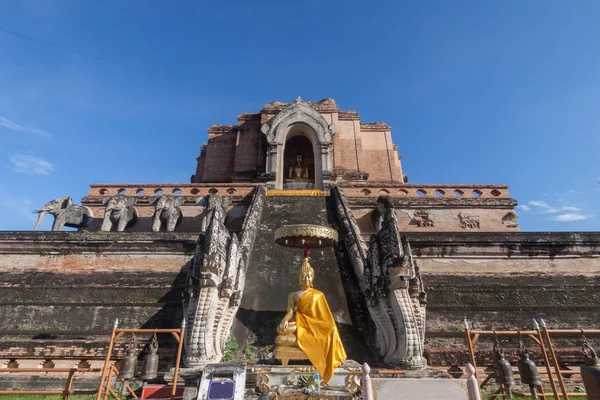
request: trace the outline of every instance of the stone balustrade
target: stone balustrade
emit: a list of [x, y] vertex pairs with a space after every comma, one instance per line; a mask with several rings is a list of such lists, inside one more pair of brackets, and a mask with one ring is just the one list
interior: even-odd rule
[[[509, 199], [508, 186], [502, 185], [420, 184], [387, 184], [383, 183], [379, 185], [366, 185], [340, 184], [346, 197], [375, 198], [381, 195], [388, 195], [394, 197], [418, 198], [471, 199]], [[132, 196], [153, 196], [163, 194], [172, 194], [186, 196], [205, 196], [211, 193], [217, 193], [230, 196], [246, 196], [259, 184], [249, 183], [224, 183], [205, 185], [196, 183], [192, 184], [94, 184], [90, 186], [89, 197], [101, 197], [122, 194]]]
[[144, 197], [161, 195], [162, 194], [171, 194], [185, 196], [194, 196], [198, 197], [205, 196], [211, 193], [216, 193], [229, 196], [247, 196], [254, 188], [255, 184], [245, 184], [233, 183], [215, 184], [210, 185], [194, 184], [96, 184], [90, 185], [90, 189], [88, 197], [98, 197], [111, 196], [119, 194]]
[[480, 185], [422, 184], [384, 185], [379, 186], [372, 185], [356, 186], [350, 186], [340, 185], [346, 197], [377, 197], [381, 195], [388, 195], [394, 197], [421, 198], [451, 198], [455, 199], [466, 198], [472, 199], [481, 198], [510, 198], [507, 185]]

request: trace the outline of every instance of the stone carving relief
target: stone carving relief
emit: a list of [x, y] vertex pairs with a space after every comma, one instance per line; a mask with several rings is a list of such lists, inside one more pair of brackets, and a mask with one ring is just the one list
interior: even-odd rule
[[417, 211], [414, 213], [414, 217], [413, 219], [415, 223], [416, 223], [418, 227], [434, 227], [434, 223], [432, 219], [430, 217], [429, 213], [425, 211]]
[[302, 136], [306, 137], [311, 141], [314, 151], [314, 177], [316, 189], [322, 189], [324, 180], [329, 180], [333, 167], [333, 138], [337, 129], [335, 125], [329, 124], [322, 115], [299, 97], [284, 108], [271, 120], [261, 125], [261, 131], [265, 136], [268, 144], [265, 170], [265, 174], [273, 174], [274, 180], [273, 185], [278, 189], [283, 189], [283, 177], [288, 175], [288, 171], [284, 171], [285, 162], [284, 157], [284, 147], [289, 137], [290, 131], [302, 126]]
[[174, 231], [176, 225], [180, 223], [183, 214], [181, 209], [179, 206], [183, 204], [185, 200], [183, 196], [169, 195], [163, 195], [159, 196], [154, 196], [149, 198], [149, 204], [154, 205], [155, 210], [153, 216], [152, 231], [157, 232], [159, 231], [164, 224], [165, 231], [170, 232]]
[[502, 218], [502, 223], [509, 228], [518, 228], [518, 215], [517, 213], [513, 211], [509, 211], [509, 212], [505, 214]]
[[63, 197], [50, 201], [39, 210], [35, 210], [34, 212], [39, 214], [34, 230], [34, 231], [38, 229], [46, 214], [50, 214], [54, 216], [54, 221], [52, 227], [52, 231], [61, 231], [64, 226], [80, 228], [86, 227], [89, 221], [93, 216], [92, 210], [87, 207], [79, 205], [74, 205], [71, 198], [68, 196], [63, 196]]
[[266, 188], [262, 186], [256, 188], [239, 236], [234, 233], [230, 234], [224, 223], [226, 215], [226, 208], [232, 199], [211, 193], [198, 203], [206, 206], [201, 216], [202, 230], [197, 242], [186, 284], [186, 297], [184, 304], [188, 327], [184, 342], [184, 362], [187, 367], [204, 367], [207, 363], [220, 361], [234, 318], [239, 306], [245, 283], [245, 277], [251, 252], [259, 225], [266, 194]]
[[464, 229], [476, 229], [480, 228], [480, 219], [477, 217], [465, 215], [462, 215], [462, 213], [459, 213], [458, 217], [460, 222], [460, 227]]
[[134, 206], [137, 201], [136, 197], [123, 195], [115, 195], [111, 197], [105, 197], [102, 202], [105, 206], [105, 210], [103, 222], [100, 229], [102, 231], [111, 231], [113, 224], [117, 224], [117, 231], [122, 232], [126, 227], [134, 224], [137, 220], [138, 213]]
[[341, 237], [354, 273], [358, 281], [360, 290], [366, 301], [369, 314], [376, 328], [374, 333], [376, 346], [385, 362], [408, 369], [419, 369], [425, 367], [427, 363], [423, 356], [425, 321], [426, 295], [417, 263], [413, 260], [407, 239], [400, 235], [392, 198], [388, 196], [380, 196], [377, 201], [377, 209], [374, 216], [377, 233], [371, 236], [368, 246], [364, 241], [357, 224], [339, 188], [335, 187], [330, 191], [335, 200], [340, 226]]
[[288, 105], [270, 121], [262, 125], [261, 131], [266, 137], [269, 143], [277, 142], [282, 143], [285, 139], [285, 135], [281, 135], [284, 131], [279, 129], [281, 125], [285, 125], [286, 121], [299, 119], [309, 126], [311, 126], [319, 137], [319, 142], [325, 144], [330, 144], [337, 129], [335, 125], [328, 124], [321, 114], [305, 102], [302, 98], [299, 97]]

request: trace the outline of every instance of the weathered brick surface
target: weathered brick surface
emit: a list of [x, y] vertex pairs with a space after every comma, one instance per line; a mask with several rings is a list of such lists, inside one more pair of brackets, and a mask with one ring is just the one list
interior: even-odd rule
[[[450, 208], [424, 209], [415, 208], [411, 209], [396, 208], [396, 214], [398, 219], [399, 229], [403, 232], [459, 232], [463, 231], [472, 232], [512, 232], [519, 231], [518, 225], [503, 223], [503, 219], [511, 209], [467, 208]], [[375, 229], [372, 218], [373, 208], [354, 208], [353, 212], [363, 233], [374, 233]], [[433, 222], [434, 226], [419, 226], [416, 221], [415, 214], [423, 211], [427, 212], [430, 219]], [[460, 215], [471, 216], [479, 220], [479, 228], [466, 228], [461, 225], [461, 220]]]
[[[195, 240], [195, 234], [142, 233], [8, 232], [0, 235], [0, 358], [75, 358], [97, 360], [103, 357], [112, 323], [118, 317], [125, 327], [177, 327], [181, 320], [181, 295]], [[597, 305], [600, 298], [600, 233], [439, 233], [413, 232], [408, 234], [413, 253], [423, 274], [428, 296], [427, 345], [439, 363], [464, 354], [464, 341], [461, 330], [461, 321], [465, 315], [475, 327], [486, 329], [529, 329], [531, 318], [543, 317], [551, 327], [574, 328], [598, 328], [600, 323]], [[293, 274], [293, 265], [299, 262], [294, 252], [280, 260], [285, 266], [278, 265], [277, 260], [282, 249], [269, 249], [264, 239], [261, 247], [269, 264], [255, 265], [256, 273], [253, 283], [247, 286], [236, 329], [240, 330], [253, 312], [252, 299], [264, 298], [264, 286], [259, 284], [262, 276], [274, 285], [281, 273]], [[316, 249], [314, 264], [318, 275], [331, 273], [329, 251], [322, 255]], [[286, 298], [278, 302], [273, 299], [264, 313], [275, 321], [285, 310]], [[172, 356], [173, 342], [161, 344], [166, 362]], [[274, 217], [290, 201], [282, 199], [273, 202]], [[343, 300], [331, 298], [331, 306], [336, 310]], [[285, 287], [294, 285], [286, 281]]]
[[230, 182], [235, 158], [235, 151], [237, 140], [237, 129], [233, 126], [214, 126], [209, 129], [208, 143], [205, 162], [201, 182]]
[[362, 143], [365, 169], [369, 174], [369, 180], [378, 181], [391, 181], [402, 182], [399, 166], [395, 161], [397, 157], [393, 150], [393, 144], [391, 140], [391, 135], [390, 131], [375, 131], [369, 130], [362, 133]]
[[233, 172], [254, 172], [257, 167], [259, 156], [259, 141], [261, 138], [260, 126], [258, 121], [246, 121], [239, 127], [235, 149], [235, 160]]
[[[391, 139], [391, 127], [384, 123], [361, 124], [359, 115], [354, 112], [341, 112], [333, 100], [328, 100], [309, 104], [319, 111], [328, 124], [334, 124], [337, 128], [333, 146], [333, 169], [369, 172], [369, 180], [395, 182], [402, 182], [402, 171], [396, 148]], [[263, 137], [259, 127], [271, 119], [286, 107], [286, 103], [274, 102], [266, 105], [258, 114], [250, 113], [242, 113], [238, 118], [238, 125], [215, 125], [209, 129], [209, 139], [205, 150], [201, 150], [196, 171], [196, 182], [225, 182], [248, 181], [248, 176], [243, 172], [260, 171], [264, 168], [266, 157], [266, 146], [261, 146]]]

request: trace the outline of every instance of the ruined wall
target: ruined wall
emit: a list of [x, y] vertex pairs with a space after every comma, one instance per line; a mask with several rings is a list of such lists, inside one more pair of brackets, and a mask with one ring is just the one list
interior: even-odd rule
[[[513, 232], [519, 230], [517, 216], [514, 212], [517, 202], [511, 199], [506, 185], [425, 185], [389, 183], [376, 186], [359, 183], [344, 182], [341, 186], [363, 233], [369, 234], [374, 231], [370, 216], [376, 205], [377, 197], [381, 195], [393, 196], [401, 230], [407, 232], [450, 232], [463, 231], [490, 232]], [[175, 232], [199, 232], [200, 217], [203, 207], [196, 205], [197, 199], [210, 193], [215, 193], [232, 197], [232, 204], [229, 208], [229, 215], [234, 221], [225, 223], [233, 229], [241, 223], [252, 192], [258, 183], [213, 183], [209, 184], [95, 184], [90, 186], [89, 194], [82, 200], [82, 204], [90, 208], [95, 216], [87, 230], [99, 230], [104, 214], [103, 198], [120, 193], [137, 198], [136, 209], [139, 215], [138, 222], [125, 230], [135, 232], [150, 232], [154, 207], [148, 201], [153, 197], [163, 193], [183, 196], [186, 200], [182, 206], [183, 216], [181, 223], [176, 227]], [[462, 221], [471, 218], [479, 221], [479, 228]], [[423, 213], [427, 214], [431, 224], [420, 223], [424, 217]]]
[[235, 158], [233, 172], [233, 181], [244, 181], [242, 180], [252, 181], [255, 177], [255, 173], [259, 160], [259, 144], [262, 134], [260, 131], [260, 115], [256, 114], [243, 115], [238, 116], [238, 129], [235, 147]]
[[[181, 307], [181, 293], [187, 270], [187, 264], [193, 253], [196, 235], [164, 233], [144, 234], [126, 233], [52, 232], [1, 232], [0, 238], [0, 360], [20, 359], [21, 367], [35, 366], [35, 360], [67, 358], [78, 360], [97, 361], [103, 358], [114, 321], [118, 317], [122, 327], [136, 328], [179, 327], [182, 318]], [[162, 338], [161, 352], [172, 358], [173, 341]], [[24, 358], [34, 359], [24, 364]], [[117, 349], [117, 354], [123, 349], [120, 345]]]
[[338, 130], [334, 136], [334, 170], [366, 171], [366, 166], [363, 157], [362, 141], [360, 131], [360, 117], [356, 114], [351, 115], [343, 115], [339, 121], [337, 126]]
[[206, 154], [201, 182], [230, 182], [235, 159], [237, 136], [237, 128], [233, 125], [213, 125], [208, 131], [208, 140]]
[[[225, 224], [234, 231], [238, 231], [241, 226], [250, 198], [250, 194], [254, 190], [255, 186], [251, 184], [229, 183], [225, 184], [214, 183], [209, 185], [193, 184], [97, 184], [91, 185], [89, 194], [82, 200], [82, 204], [90, 208], [94, 216], [86, 230], [95, 231], [100, 229], [104, 215], [103, 199], [120, 193], [124, 195], [137, 197], [135, 208], [138, 213], [138, 219], [135, 224], [126, 228], [125, 232], [151, 232], [152, 220], [155, 208], [150, 202], [152, 198], [161, 194], [173, 194], [183, 196], [186, 201], [180, 206], [183, 215], [181, 221], [175, 228], [175, 232], [199, 232], [200, 226], [200, 216], [204, 207], [196, 204], [198, 199], [211, 193], [216, 193], [232, 198], [232, 203], [228, 208], [230, 219]], [[115, 225], [112, 230], [117, 230]], [[50, 215], [45, 218], [52, 218]]]
[[[383, 122], [361, 124], [359, 115], [354, 111], [341, 111], [332, 99], [325, 99], [317, 103], [306, 102], [319, 112], [329, 125], [335, 125], [337, 130], [333, 140], [333, 170], [344, 171], [359, 171], [369, 173], [369, 181], [396, 182], [403, 183], [403, 175], [398, 153], [398, 147], [392, 142], [391, 127]], [[237, 125], [214, 125], [208, 129], [208, 141], [197, 160], [196, 174], [193, 182], [236, 182], [251, 181], [257, 178], [256, 172], [264, 168], [266, 157], [265, 149], [261, 149], [261, 140], [264, 136], [260, 130], [261, 126], [287, 107], [287, 103], [273, 102], [265, 105], [258, 113], [245, 112], [239, 115]]]
[[[371, 187], [361, 189], [353, 187], [343, 189], [345, 195], [360, 229], [363, 234], [369, 235], [375, 232], [372, 215], [376, 207], [376, 198], [380, 195], [395, 195], [394, 203], [400, 231], [405, 232], [519, 232], [518, 216], [514, 210], [517, 202], [509, 197], [505, 187], [498, 185], [492, 185], [469, 190], [480, 192], [478, 196], [472, 195], [468, 196], [465, 192], [461, 197], [453, 195], [451, 191], [453, 187], [420, 187], [416, 185], [406, 185], [396, 188], [390, 187], [379, 189]], [[413, 191], [426, 191], [434, 194], [412, 197], [398, 197], [398, 191], [403, 191], [406, 196], [410, 196]], [[444, 191], [443, 195], [434, 195], [436, 190]], [[494, 192], [497, 196], [489, 193]]]
[[[432, 354], [432, 359], [436, 364], [447, 363], [453, 360], [465, 361], [463, 318], [467, 317], [473, 329], [498, 330], [506, 329], [515, 330], [532, 329], [532, 318], [543, 318], [550, 328], [566, 328], [571, 329], [600, 327], [600, 315], [597, 311], [600, 298], [600, 233], [531, 233], [513, 234], [501, 233], [467, 234], [436, 234], [410, 233], [412, 250], [421, 269], [428, 294], [426, 346]], [[569, 359], [569, 353], [577, 344], [576, 340], [559, 347], [562, 359]], [[492, 344], [488, 341], [479, 344], [480, 349], [489, 351]]]
[[[119, 317], [124, 327], [177, 327], [182, 318], [181, 298], [188, 262], [192, 256], [197, 234], [167, 233], [1, 232], [0, 240], [0, 360], [12, 358], [60, 358], [101, 360], [114, 319]], [[543, 317], [551, 327], [575, 328], [600, 327], [600, 314], [596, 311], [600, 300], [600, 233], [409, 233], [413, 253], [422, 272], [428, 295], [426, 346], [436, 363], [447, 362], [450, 353], [465, 356], [462, 321], [465, 315], [476, 329], [529, 329], [533, 317]], [[295, 284], [292, 280], [298, 258], [294, 255], [279, 262], [273, 245], [272, 252], [264, 254], [269, 261], [260, 273], [277, 293]], [[258, 274], [247, 287], [236, 330], [248, 325], [253, 299], [265, 298], [265, 288]], [[316, 251], [314, 263], [318, 275], [330, 271], [329, 254]], [[285, 311], [285, 299], [273, 301], [266, 311], [275, 320]], [[166, 343], [162, 348], [168, 359], [173, 343]], [[281, 288], [276, 288], [278, 277], [287, 279]], [[332, 309], [343, 303], [331, 298]], [[325, 277], [316, 281], [316, 287], [324, 281]], [[319, 265], [328, 266], [320, 272]], [[261, 245], [267, 250], [268, 242]]]
[[391, 127], [384, 123], [374, 123], [372, 124], [360, 124], [364, 164], [364, 170], [369, 173], [369, 181], [375, 181], [402, 182], [402, 173], [397, 152], [397, 147], [393, 144], [391, 134]]

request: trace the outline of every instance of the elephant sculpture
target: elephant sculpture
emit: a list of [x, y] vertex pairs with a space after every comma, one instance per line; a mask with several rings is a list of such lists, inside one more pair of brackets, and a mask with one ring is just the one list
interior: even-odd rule
[[92, 210], [87, 207], [73, 204], [72, 199], [68, 196], [63, 196], [63, 197], [50, 201], [39, 210], [35, 210], [34, 212], [39, 214], [34, 230], [35, 232], [39, 227], [46, 214], [52, 214], [54, 217], [52, 231], [61, 231], [64, 226], [79, 228], [87, 226], [88, 222], [93, 216]]
[[117, 224], [117, 231], [121, 232], [128, 226], [135, 224], [138, 214], [134, 206], [137, 200], [135, 197], [122, 195], [115, 195], [111, 197], [105, 197], [102, 202], [105, 206], [105, 210], [103, 222], [101, 226], [101, 231], [111, 231], [113, 224]]
[[157, 197], [155, 196], [149, 198], [149, 203], [154, 205], [155, 209], [153, 218], [152, 231], [156, 232], [160, 231], [162, 224], [165, 224], [167, 232], [172, 232], [181, 221], [182, 217], [182, 211], [179, 206], [183, 204], [185, 200], [183, 196], [167, 195], [162, 195]]
[[205, 233], [212, 219], [215, 218], [225, 224], [225, 219], [227, 214], [226, 209], [231, 203], [231, 197], [228, 196], [224, 197], [218, 194], [212, 194], [205, 197], [201, 197], [197, 199], [196, 204], [204, 207], [200, 217], [201, 221], [200, 232]]

